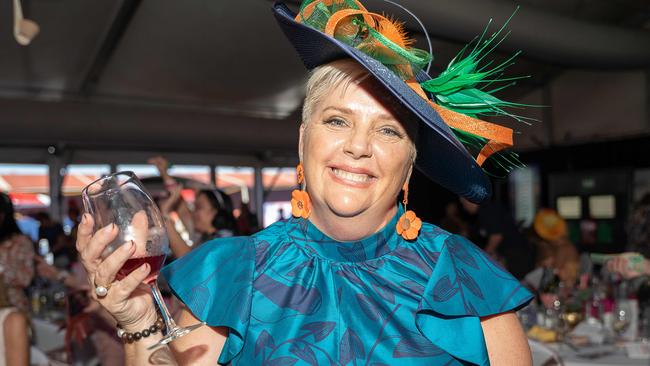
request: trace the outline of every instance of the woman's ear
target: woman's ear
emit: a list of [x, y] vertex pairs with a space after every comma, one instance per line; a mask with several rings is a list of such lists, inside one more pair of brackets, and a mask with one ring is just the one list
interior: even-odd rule
[[300, 125], [299, 132], [299, 144], [298, 148], [299, 160], [301, 163], [303, 160], [303, 155], [304, 141], [306, 129], [306, 125], [303, 121]]
[[410, 178], [412, 173], [414, 164], [412, 163], [410, 163], [409, 166], [405, 179], [402, 185], [403, 186], [409, 183], [410, 182]]

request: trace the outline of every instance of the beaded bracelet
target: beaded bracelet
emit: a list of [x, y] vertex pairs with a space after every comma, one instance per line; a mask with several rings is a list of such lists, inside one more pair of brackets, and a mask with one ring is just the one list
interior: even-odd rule
[[117, 328], [118, 337], [125, 343], [132, 343], [148, 336], [157, 332], [158, 330], [163, 331], [165, 327], [165, 323], [159, 314], [155, 323], [149, 327], [142, 330], [142, 331], [131, 333], [127, 332], [121, 328]]

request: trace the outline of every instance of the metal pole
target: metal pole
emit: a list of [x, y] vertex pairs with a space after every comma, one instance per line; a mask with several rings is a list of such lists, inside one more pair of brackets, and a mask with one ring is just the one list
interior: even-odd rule
[[217, 187], [218, 179], [218, 175], [217, 168], [215, 165], [211, 164], [209, 167], [210, 171], [210, 180], [211, 184], [215, 187]]
[[260, 228], [264, 227], [263, 218], [263, 209], [264, 191], [262, 175], [262, 167], [256, 166], [254, 171], [255, 177], [254, 175], [255, 180], [254, 187], [254, 197], [256, 210], [256, 214], [258, 219], [259, 226]]
[[48, 156], [49, 178], [49, 193], [51, 202], [50, 205], [50, 215], [52, 219], [57, 222], [61, 222], [62, 214], [62, 190], [63, 180], [62, 171], [65, 166], [62, 158], [54, 151]]

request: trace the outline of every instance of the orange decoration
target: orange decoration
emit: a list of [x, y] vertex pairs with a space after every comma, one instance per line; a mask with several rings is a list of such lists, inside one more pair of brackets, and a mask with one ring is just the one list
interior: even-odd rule
[[301, 217], [306, 219], [310, 216], [311, 210], [311, 204], [309, 196], [306, 191], [298, 190], [297, 189], [292, 191], [292, 197], [291, 201], [292, 211], [292, 215], [295, 217]]
[[407, 240], [412, 240], [416, 239], [422, 226], [422, 222], [420, 218], [418, 218], [414, 212], [410, 210], [408, 210], [400, 217], [396, 226], [397, 233]]
[[403, 198], [402, 202], [405, 207], [408, 203], [408, 191], [409, 193], [408, 183], [405, 183], [403, 187]]
[[304, 181], [304, 169], [302, 165], [302, 163], [299, 163], [296, 168], [297, 179], [297, 183], [301, 185]]
[[426, 94], [419, 83], [413, 79], [406, 81], [407, 85], [421, 97], [426, 100], [429, 104], [440, 116], [447, 125], [453, 128], [479, 136], [490, 141], [485, 145], [476, 158], [476, 162], [480, 166], [494, 153], [513, 146], [513, 130], [509, 128], [481, 120], [450, 110], [439, 105], [428, 99]]
[[549, 241], [555, 241], [564, 238], [568, 235], [567, 223], [555, 210], [544, 208], [539, 210], [535, 216], [533, 226], [536, 233], [542, 238]]

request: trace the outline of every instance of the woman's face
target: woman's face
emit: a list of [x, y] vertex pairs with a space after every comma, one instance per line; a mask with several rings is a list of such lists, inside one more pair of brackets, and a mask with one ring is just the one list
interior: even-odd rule
[[352, 82], [346, 87], [342, 85], [333, 88], [315, 104], [310, 120], [303, 123], [300, 132], [300, 144], [299, 149], [305, 172], [305, 181], [315, 212], [321, 209], [340, 217], [353, 217], [365, 213], [377, 213], [388, 212], [394, 207], [397, 195], [407, 180], [412, 167], [411, 159], [413, 152], [412, 143], [406, 130], [414, 126], [403, 126], [397, 119], [391, 110], [365, 89], [369, 87]]
[[212, 233], [215, 229], [212, 224], [213, 220], [218, 211], [211, 205], [209, 200], [205, 194], [199, 194], [195, 201], [195, 207], [193, 213], [194, 227], [198, 232], [205, 233]]

